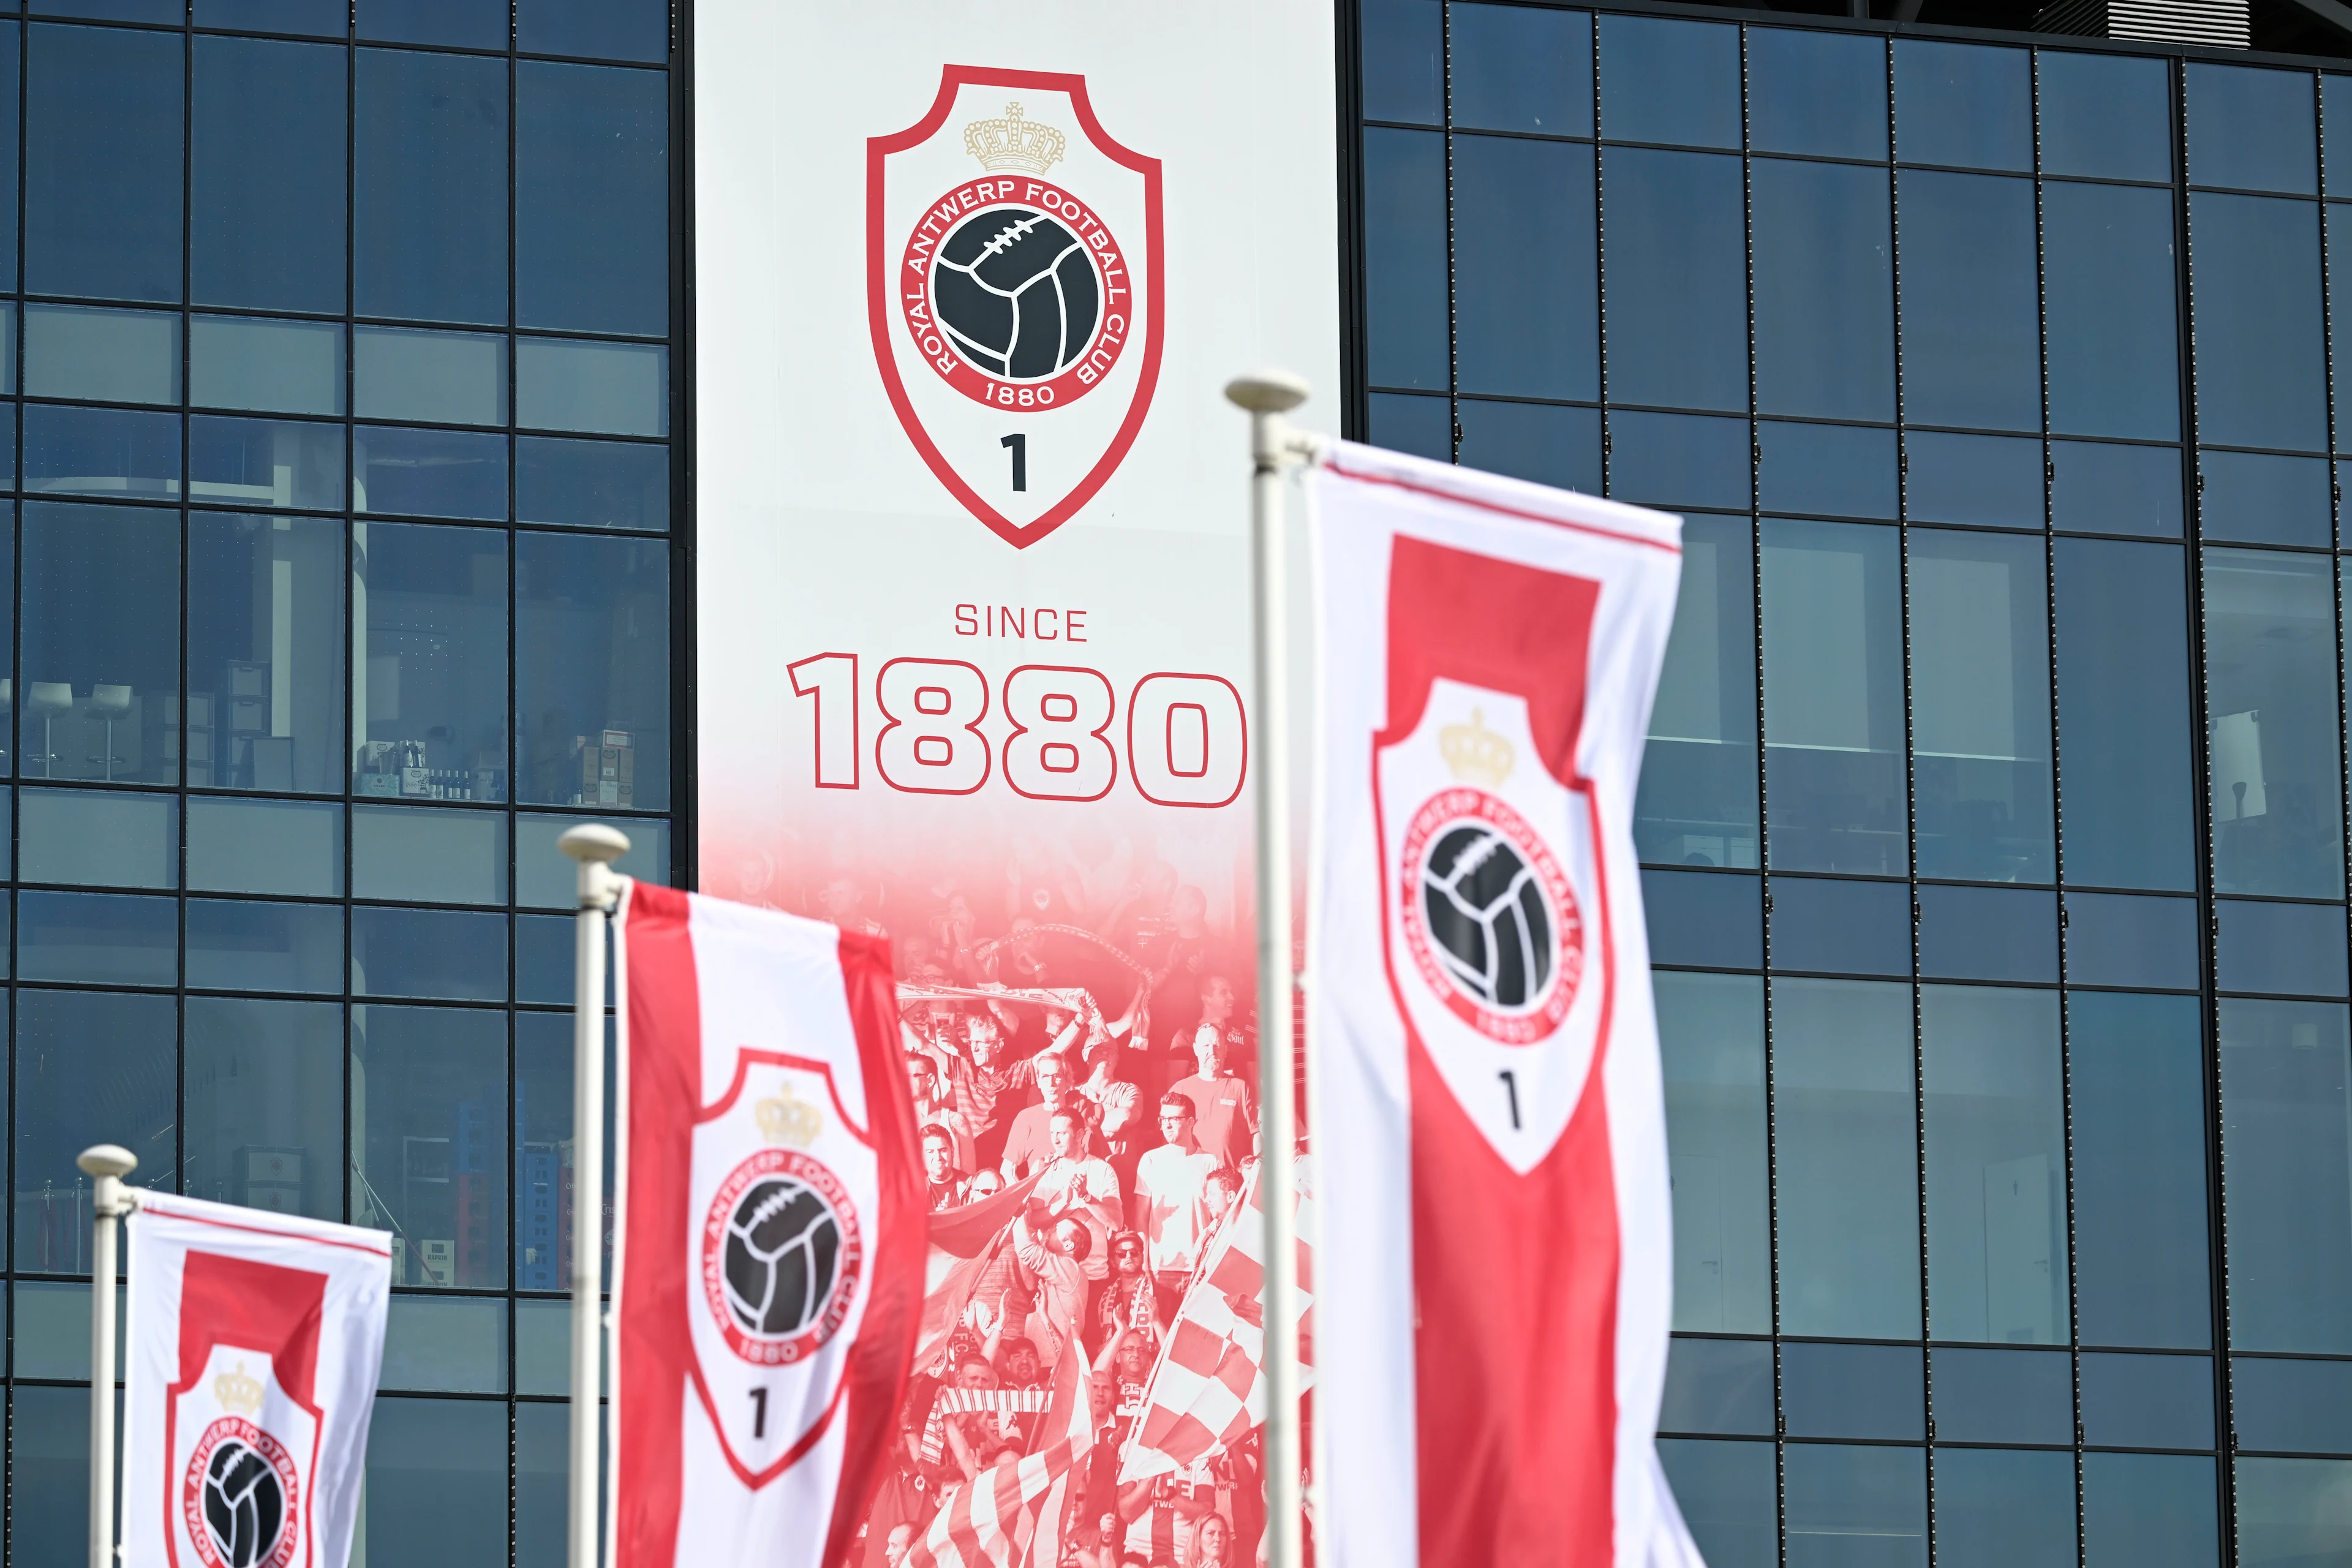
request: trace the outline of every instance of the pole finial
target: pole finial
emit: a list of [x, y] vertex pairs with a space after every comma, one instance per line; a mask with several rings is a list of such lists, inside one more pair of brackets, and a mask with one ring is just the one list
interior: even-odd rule
[[121, 1146], [109, 1143], [91, 1146], [81, 1152], [76, 1162], [79, 1168], [93, 1177], [110, 1177], [120, 1178], [128, 1174], [137, 1167], [138, 1160], [134, 1154]]
[[1228, 401], [1254, 414], [1286, 412], [1306, 401], [1311, 394], [1310, 384], [1292, 372], [1269, 367], [1231, 381], [1223, 391]]
[[627, 837], [616, 829], [602, 823], [585, 823], [570, 827], [558, 838], [558, 847], [565, 855], [583, 863], [609, 863], [628, 853], [631, 844]]

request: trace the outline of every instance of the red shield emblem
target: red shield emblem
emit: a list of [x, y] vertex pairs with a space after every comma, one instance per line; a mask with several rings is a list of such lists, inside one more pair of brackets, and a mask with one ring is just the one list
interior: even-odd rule
[[867, 236], [870, 329], [882, 379], [907, 434], [937, 477], [972, 515], [1017, 549], [1036, 542], [1077, 512], [1118, 467], [1142, 424], [1157, 382], [1163, 335], [1160, 163], [1113, 142], [1098, 122], [1082, 76], [947, 66], [932, 108], [914, 127], [867, 142]]

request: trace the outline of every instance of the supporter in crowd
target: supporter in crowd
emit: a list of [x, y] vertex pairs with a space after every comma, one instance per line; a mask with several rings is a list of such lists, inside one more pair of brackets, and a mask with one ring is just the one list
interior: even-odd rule
[[945, 1092], [931, 1056], [917, 1051], [908, 1051], [905, 1059], [917, 1126], [936, 1127], [947, 1131], [952, 1139], [952, 1163], [958, 1170], [968, 1173], [974, 1168], [976, 1148], [968, 1125]]
[[1120, 1192], [1117, 1178], [1108, 1162], [1088, 1153], [1087, 1123], [1080, 1111], [1071, 1109], [1055, 1112], [1050, 1120], [1048, 1156], [1032, 1194], [1057, 1213], [1079, 1216], [1092, 1234], [1086, 1271], [1089, 1280], [1104, 1280], [1110, 1273], [1109, 1237], [1120, 1222]]
[[[1085, 1262], [1091, 1249], [1091, 1233], [1086, 1222], [1076, 1215], [1056, 1215], [1033, 1195], [1010, 1232], [1013, 1251], [1041, 1310], [1032, 1314], [1032, 1330], [1047, 1365], [1057, 1364], [1063, 1350], [1077, 1339], [1087, 1292]], [[1041, 1314], [1045, 1321], [1043, 1331], [1038, 1333], [1034, 1321]]]
[[1201, 1148], [1196, 1138], [1197, 1109], [1192, 1097], [1172, 1089], [1159, 1102], [1159, 1124], [1162, 1143], [1141, 1156], [1129, 1211], [1131, 1223], [1143, 1238], [1150, 1270], [1158, 1285], [1161, 1321], [1171, 1319], [1184, 1285], [1199, 1260], [1200, 1245], [1209, 1224], [1204, 1192], [1211, 1173], [1220, 1168], [1217, 1158]]
[[955, 1160], [953, 1134], [944, 1127], [934, 1123], [923, 1126], [921, 1143], [928, 1191], [928, 1210], [934, 1213], [960, 1205], [969, 1200], [970, 1179]]
[[1231, 1068], [1242, 1037], [1230, 1022], [1235, 997], [1229, 981], [1212, 975], [1202, 987], [1203, 1016], [1192, 1041], [1197, 1073], [1174, 1084], [1171, 1090], [1192, 1099], [1197, 1113], [1195, 1134], [1199, 1148], [1215, 1157], [1217, 1164], [1237, 1165], [1254, 1152], [1256, 1121], [1255, 1097], [1248, 1082]]
[[1013, 1118], [1004, 1142], [999, 1167], [1009, 1184], [1037, 1172], [1052, 1158], [1051, 1124], [1053, 1115], [1066, 1109], [1071, 1078], [1070, 1068], [1058, 1058], [1048, 1054], [1036, 1058], [1032, 1068], [1039, 1097], [1038, 1101], [1020, 1110]]
[[1109, 1247], [1113, 1271], [1103, 1284], [1096, 1309], [1090, 1349], [1097, 1355], [1120, 1328], [1136, 1321], [1139, 1313], [1145, 1320], [1165, 1323], [1168, 1314], [1162, 1310], [1151, 1272], [1147, 1267], [1145, 1239], [1130, 1229], [1114, 1234]]

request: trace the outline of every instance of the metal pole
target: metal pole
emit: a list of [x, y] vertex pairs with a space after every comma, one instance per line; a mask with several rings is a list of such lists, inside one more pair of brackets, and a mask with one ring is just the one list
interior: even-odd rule
[[607, 915], [615, 903], [621, 879], [608, 866], [630, 849], [626, 837], [604, 824], [582, 824], [562, 833], [557, 846], [578, 862], [575, 957], [571, 1394], [568, 1545], [568, 1568], [593, 1568], [599, 1559], [602, 1248], [603, 1132], [604, 1093], [603, 1056]]
[[89, 1568], [114, 1568], [114, 1455], [117, 1221], [134, 1206], [121, 1180], [138, 1165], [136, 1156], [120, 1145], [101, 1144], [86, 1149], [77, 1159], [78, 1167], [94, 1178], [89, 1500]]
[[1265, 1364], [1267, 1401], [1264, 1447], [1266, 1480], [1268, 1568], [1298, 1568], [1302, 1561], [1302, 1450], [1299, 1427], [1295, 1184], [1296, 1110], [1291, 899], [1286, 541], [1283, 521], [1284, 468], [1311, 450], [1281, 416], [1308, 396], [1308, 384], [1286, 372], [1266, 371], [1228, 384], [1226, 398], [1251, 413], [1255, 682], [1257, 851], [1255, 871], [1261, 1155], [1258, 1186], [1265, 1224]]

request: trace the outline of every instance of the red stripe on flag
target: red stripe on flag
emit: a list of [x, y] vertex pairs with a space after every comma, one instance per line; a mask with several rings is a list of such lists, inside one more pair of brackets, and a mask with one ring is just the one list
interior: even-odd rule
[[1181, 1317], [1174, 1326], [1167, 1358], [1175, 1364], [1203, 1377], [1217, 1375], [1228, 1342], [1222, 1337], [1212, 1333], [1192, 1319]]
[[1261, 1292], [1264, 1276], [1263, 1267], [1257, 1259], [1245, 1254], [1238, 1246], [1229, 1248], [1209, 1275], [1208, 1283], [1224, 1295], [1255, 1299]]
[[1215, 1372], [1215, 1378], [1232, 1391], [1238, 1399], [1246, 1402], [1258, 1373], [1258, 1368], [1255, 1361], [1239, 1346], [1229, 1344]]
[[1164, 1453], [1180, 1466], [1188, 1465], [1203, 1454], [1217, 1441], [1217, 1436], [1192, 1413], [1177, 1414], [1154, 1406], [1141, 1440], [1144, 1447]]

